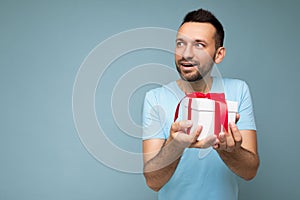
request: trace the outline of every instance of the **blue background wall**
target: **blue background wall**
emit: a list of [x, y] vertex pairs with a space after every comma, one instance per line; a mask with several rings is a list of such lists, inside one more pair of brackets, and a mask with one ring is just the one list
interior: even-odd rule
[[[298, 25], [300, 3], [296, 0], [280, 1], [265, 0], [245, 1], [188, 0], [180, 1], [148, 1], [128, 0], [94, 1], [90, 0], [42, 1], [0, 0], [0, 85], [1, 89], [0, 108], [1, 131], [0, 148], [0, 198], [9, 200], [18, 199], [90, 199], [156, 199], [156, 194], [146, 187], [142, 174], [123, 173], [105, 166], [88, 153], [78, 136], [73, 120], [72, 105], [72, 91], [77, 72], [84, 59], [93, 48], [110, 36], [129, 29], [149, 26], [169, 28], [176, 30], [186, 12], [201, 7], [211, 10], [223, 22], [226, 33], [225, 45], [227, 49], [227, 57], [219, 67], [223, 75], [243, 79], [247, 81], [251, 89], [254, 102], [258, 131], [259, 152], [261, 159], [261, 165], [257, 177], [251, 182], [241, 182], [240, 199], [244, 200], [257, 199], [299, 199], [300, 159], [298, 145], [300, 138], [298, 123], [300, 110], [298, 104], [300, 100], [298, 79], [300, 58], [298, 54], [300, 29]], [[151, 52], [154, 61], [173, 66], [173, 56], [168, 54], [164, 56]], [[97, 104], [97, 110], [110, 114], [110, 109]], [[111, 87], [97, 95], [97, 99], [107, 96]], [[104, 124], [118, 132], [113, 121], [108, 121]], [[134, 144], [130, 141], [124, 146], [135, 145], [138, 150], [141, 142], [137, 140]], [[140, 110], [136, 109], [132, 115], [139, 122]], [[114, 67], [111, 72], [111, 78], [120, 71]], [[132, 60], [124, 60], [124, 65], [130, 68]], [[106, 85], [111, 85], [113, 80], [107, 79]], [[142, 97], [136, 104], [140, 108]]]

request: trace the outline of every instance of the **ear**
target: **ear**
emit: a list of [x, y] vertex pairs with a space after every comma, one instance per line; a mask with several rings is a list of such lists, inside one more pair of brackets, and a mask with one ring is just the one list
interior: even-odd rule
[[216, 64], [217, 64], [221, 63], [224, 58], [226, 54], [226, 50], [225, 47], [219, 47], [216, 52], [214, 60]]

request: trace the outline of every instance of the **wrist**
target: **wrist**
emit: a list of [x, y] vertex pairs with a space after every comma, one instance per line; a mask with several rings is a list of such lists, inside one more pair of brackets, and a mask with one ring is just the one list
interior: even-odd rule
[[226, 149], [221, 149], [218, 147], [215, 148], [215, 150], [220, 154], [229, 155], [233, 156], [231, 155], [237, 155], [241, 153], [242, 151], [242, 149], [240, 145], [239, 147], [237, 147], [232, 149], [228, 149], [224, 148]]
[[166, 141], [164, 145], [165, 146], [169, 146], [169, 148], [173, 149], [174, 152], [179, 152], [177, 153], [181, 155], [186, 147], [188, 146], [179, 141], [174, 138], [175, 137], [170, 135]]

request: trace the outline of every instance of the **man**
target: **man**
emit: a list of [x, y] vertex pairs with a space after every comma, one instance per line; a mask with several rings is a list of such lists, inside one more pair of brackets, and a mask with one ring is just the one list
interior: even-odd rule
[[[224, 34], [223, 26], [213, 14], [203, 9], [190, 12], [186, 15], [178, 31], [176, 40], [175, 59], [176, 66], [181, 78], [162, 87], [151, 90], [146, 94], [143, 115], [143, 131], [144, 175], [148, 186], [158, 193], [159, 199], [182, 200], [209, 199], [226, 199], [231, 200], [238, 199], [238, 189], [237, 178], [240, 177], [246, 180], [250, 180], [255, 177], [259, 164], [257, 148], [256, 130], [250, 93], [248, 87], [244, 81], [233, 79], [212, 77], [211, 73], [214, 63], [219, 64], [225, 56], [226, 51], [223, 46]], [[179, 120], [173, 122], [174, 113], [179, 100], [183, 98], [186, 93], [197, 92], [207, 93], [215, 91], [219, 83], [223, 84], [226, 100], [235, 101], [239, 103], [237, 118], [237, 123], [230, 123], [227, 131], [222, 131], [218, 137], [214, 135], [197, 141], [203, 126], [198, 126], [195, 131], [187, 134], [187, 130], [194, 124], [189, 120]], [[201, 151], [209, 148], [213, 149], [203, 157], [199, 157]]]

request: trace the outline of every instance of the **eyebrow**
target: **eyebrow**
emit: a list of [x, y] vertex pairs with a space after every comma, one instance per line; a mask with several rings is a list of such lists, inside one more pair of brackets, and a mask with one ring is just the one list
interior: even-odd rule
[[[205, 40], [201, 39], [197, 39], [193, 40], [193, 42], [199, 43], [203, 42], [202, 43], [208, 44], [207, 43]], [[175, 40], [178, 41], [185, 41], [185, 39], [180, 37], [179, 37]]]
[[205, 40], [197, 39], [194, 41], [197, 43], [201, 43], [208, 44]]

